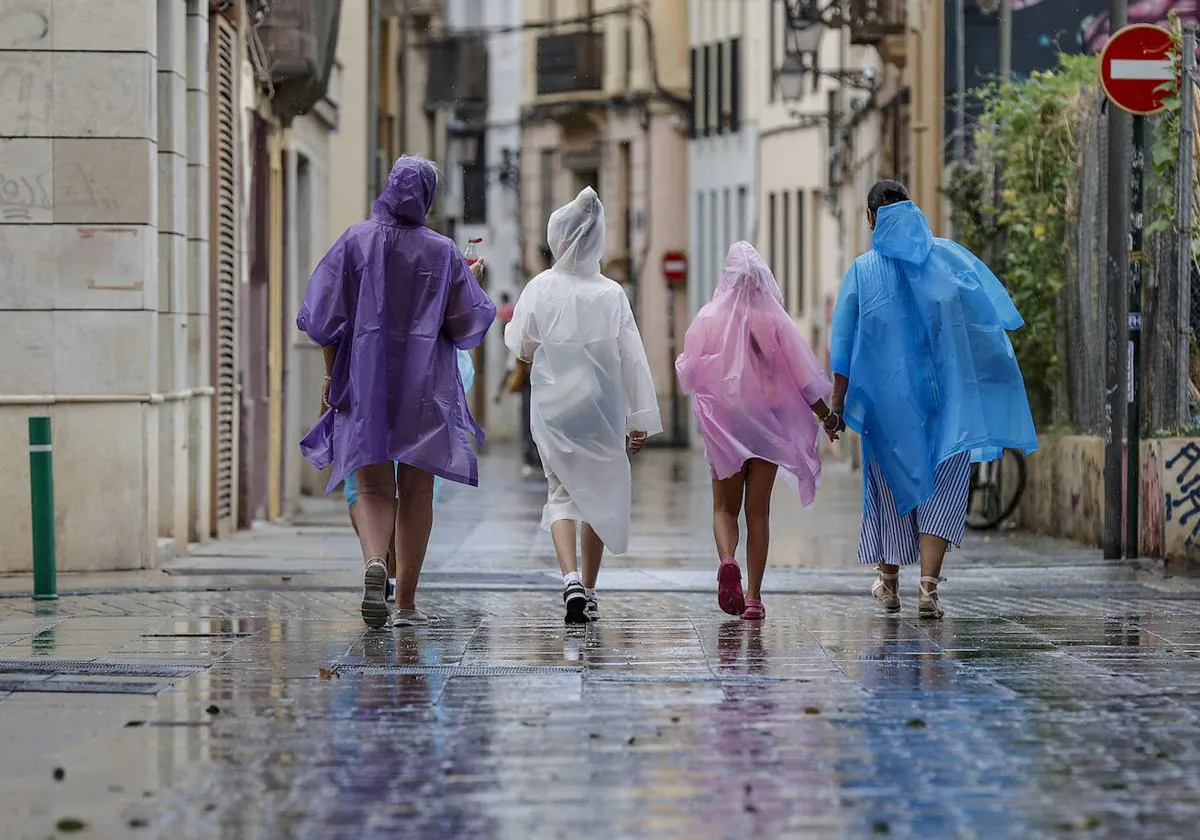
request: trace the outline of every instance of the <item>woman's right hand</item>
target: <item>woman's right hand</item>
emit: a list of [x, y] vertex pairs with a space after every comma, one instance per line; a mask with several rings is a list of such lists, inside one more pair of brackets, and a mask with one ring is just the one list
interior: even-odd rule
[[321, 411], [322, 413], [331, 408], [329, 401], [331, 383], [331, 379], [329, 377], [325, 377], [322, 388], [321, 403]]

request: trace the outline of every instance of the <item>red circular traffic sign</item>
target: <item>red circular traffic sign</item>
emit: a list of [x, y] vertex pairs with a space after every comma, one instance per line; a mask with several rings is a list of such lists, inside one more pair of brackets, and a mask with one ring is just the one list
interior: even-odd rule
[[681, 283], [686, 280], [688, 269], [687, 255], [679, 251], [667, 251], [662, 258], [662, 272], [668, 283], [673, 284]]
[[1134, 24], [1118, 30], [1107, 43], [1100, 56], [1100, 75], [1103, 88], [1109, 99], [1118, 107], [1135, 115], [1152, 115], [1163, 109], [1165, 99], [1170, 93], [1169, 83], [1177, 79], [1173, 58], [1173, 45], [1171, 33], [1162, 27], [1150, 24]]

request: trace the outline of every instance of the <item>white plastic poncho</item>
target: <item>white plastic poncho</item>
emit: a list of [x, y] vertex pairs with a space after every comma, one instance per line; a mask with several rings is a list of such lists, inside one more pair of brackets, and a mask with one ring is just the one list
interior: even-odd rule
[[638, 431], [651, 436], [663, 432], [651, 370], [628, 299], [621, 286], [601, 274], [600, 265], [605, 249], [604, 209], [595, 191], [588, 186], [571, 203], [553, 212], [548, 224], [548, 243], [555, 259], [554, 266], [531, 280], [522, 293], [504, 335], [507, 346], [522, 359], [533, 363], [530, 378], [532, 392], [531, 429], [545, 467], [563, 484], [571, 503], [546, 504], [542, 527], [560, 519], [575, 519], [589, 523], [614, 555], [627, 551], [631, 500], [631, 477], [626, 445], [627, 433]]

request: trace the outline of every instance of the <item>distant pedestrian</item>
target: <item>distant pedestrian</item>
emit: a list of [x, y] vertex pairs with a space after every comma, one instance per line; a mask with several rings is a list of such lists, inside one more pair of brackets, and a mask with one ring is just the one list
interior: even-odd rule
[[924, 618], [943, 617], [937, 591], [946, 550], [962, 540], [968, 507], [971, 463], [998, 459], [1007, 447], [1031, 453], [1039, 447], [1022, 377], [1008, 334], [1024, 323], [1003, 285], [979, 259], [954, 241], [934, 238], [925, 218], [901, 183], [884, 179], [870, 189], [866, 216], [873, 231], [871, 250], [857, 258], [843, 280], [831, 330], [831, 364], [834, 375], [833, 409], [840, 422], [862, 435], [864, 471], [864, 508], [858, 560], [879, 567], [872, 593], [888, 613], [900, 611], [899, 566], [921, 563], [917, 613]]
[[[767, 617], [760, 592], [768, 556], [770, 504], [778, 469], [806, 506], [812, 503], [820, 478], [821, 466], [818, 453], [819, 417], [827, 424], [827, 435], [834, 438], [838, 421], [827, 406], [832, 384], [785, 307], [779, 285], [760, 254], [748, 242], [740, 241], [729, 248], [723, 274], [712, 300], [701, 309], [685, 335], [684, 351], [675, 364], [682, 391], [693, 394], [693, 409], [712, 473], [713, 529], [718, 555], [718, 603], [723, 611], [753, 622]], [[744, 504], [746, 517], [748, 586], [744, 593], [736, 554], [739, 538], [738, 521]]]
[[356, 517], [365, 566], [362, 617], [371, 628], [388, 623], [386, 556], [395, 533], [397, 561], [397, 623], [425, 623], [429, 618], [416, 609], [415, 594], [431, 530], [434, 476], [475, 486], [478, 482], [478, 465], [471, 438], [481, 445], [484, 436], [470, 414], [458, 370], [455, 348], [466, 350], [479, 346], [495, 318], [495, 306], [478, 284], [484, 261], [469, 266], [453, 242], [425, 226], [439, 182], [435, 167], [423, 158], [405, 156], [396, 161], [369, 220], [350, 226], [313, 272], [297, 322], [297, 327], [325, 349], [325, 403], [331, 407], [301, 444], [307, 458], [320, 470], [332, 464], [329, 493], [357, 470], [358, 497]]
[[[647, 437], [663, 431], [656, 392], [642, 340], [624, 288], [601, 274], [600, 265], [605, 249], [604, 206], [589, 186], [569, 204], [553, 212], [548, 224], [548, 242], [556, 261], [553, 267], [535, 277], [523, 290], [505, 336], [507, 345], [522, 361], [531, 362], [532, 430], [548, 482], [548, 499], [541, 524], [550, 530], [563, 576], [566, 624], [579, 624], [599, 618], [595, 588], [604, 548], [618, 555], [627, 551], [631, 502], [631, 473], [627, 451], [640, 452]], [[581, 526], [583, 570], [580, 575], [577, 553], [576, 522]]]

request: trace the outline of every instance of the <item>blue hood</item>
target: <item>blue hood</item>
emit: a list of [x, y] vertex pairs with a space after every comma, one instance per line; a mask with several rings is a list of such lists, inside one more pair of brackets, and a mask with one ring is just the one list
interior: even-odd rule
[[922, 211], [911, 200], [884, 206], [878, 210], [872, 241], [872, 248], [882, 255], [916, 265], [923, 264], [930, 254], [933, 243], [932, 232]]

